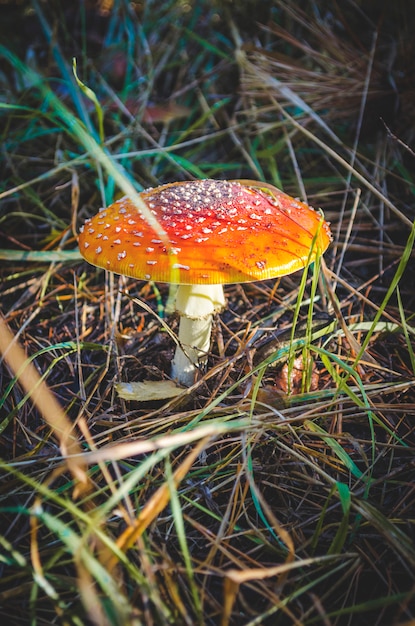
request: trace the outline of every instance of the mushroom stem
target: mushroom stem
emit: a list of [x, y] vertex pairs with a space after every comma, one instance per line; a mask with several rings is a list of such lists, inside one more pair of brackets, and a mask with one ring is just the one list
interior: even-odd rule
[[207, 359], [210, 346], [213, 315], [222, 310], [225, 305], [225, 299], [222, 285], [180, 285], [177, 291], [175, 305], [180, 315], [179, 338], [180, 345], [177, 346], [175, 355], [172, 364], [172, 377], [185, 386], [189, 386], [194, 383], [197, 367], [204, 363]]

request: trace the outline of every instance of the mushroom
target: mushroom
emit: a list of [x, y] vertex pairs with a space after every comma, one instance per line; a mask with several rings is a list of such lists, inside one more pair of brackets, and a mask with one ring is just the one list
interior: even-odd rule
[[172, 365], [172, 377], [185, 386], [193, 384], [198, 366], [205, 363], [209, 349], [213, 315], [225, 306], [223, 284], [259, 281], [289, 274], [305, 267], [326, 250], [330, 241], [330, 228], [320, 214], [302, 202], [296, 200], [270, 185], [245, 181], [228, 181], [208, 179], [167, 184], [143, 191], [140, 195], [167, 234], [168, 242], [160, 240], [133, 202], [125, 197], [87, 220], [79, 235], [80, 252], [89, 263], [114, 272], [139, 279], [178, 284], [175, 305], [180, 316], [179, 341]]

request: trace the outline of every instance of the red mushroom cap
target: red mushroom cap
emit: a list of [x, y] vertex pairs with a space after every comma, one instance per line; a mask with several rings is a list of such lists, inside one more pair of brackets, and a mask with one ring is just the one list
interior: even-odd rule
[[80, 252], [92, 264], [120, 274], [140, 279], [183, 284], [217, 284], [258, 281], [288, 274], [304, 267], [325, 251], [331, 240], [329, 227], [320, 214], [305, 204], [270, 186], [256, 187], [235, 182], [208, 179], [168, 184], [144, 191], [140, 195], [168, 235], [170, 247], [160, 240], [133, 203], [127, 198], [121, 199], [88, 220], [79, 235]]

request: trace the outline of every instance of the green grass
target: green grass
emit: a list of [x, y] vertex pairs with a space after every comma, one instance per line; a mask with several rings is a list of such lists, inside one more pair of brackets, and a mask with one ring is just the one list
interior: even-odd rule
[[[238, 626], [408, 624], [415, 620], [414, 467], [415, 364], [414, 349], [414, 207], [412, 83], [404, 77], [414, 9], [382, 3], [366, 18], [350, 4], [330, 8], [337, 20], [329, 21], [325, 2], [307, 1], [302, 8], [275, 0], [257, 7], [257, 21], [250, 14], [251, 3], [203, 2], [129, 3], [117, 0], [106, 14], [82, 2], [77, 12], [63, 2], [0, 5], [2, 185], [0, 191], [0, 345], [2, 350], [0, 400], [0, 612], [10, 625], [165, 624]], [[208, 364], [192, 388], [165, 402], [124, 402], [116, 393], [117, 382], [168, 380], [178, 319], [170, 312], [168, 286], [137, 282], [91, 268], [80, 258], [75, 235], [86, 218], [124, 193], [136, 197], [144, 187], [201, 177], [257, 180], [275, 185], [323, 210], [335, 237], [325, 256], [308, 269], [278, 281], [226, 286], [228, 309], [218, 318]], [[30, 24], [31, 37], [9, 27], [17, 13]], [[396, 84], [401, 108], [395, 116], [385, 107], [394, 94], [389, 85]], [[387, 52], [395, 40], [393, 68]], [[389, 71], [395, 83], [382, 80]], [[372, 124], [381, 116], [387, 126]]]

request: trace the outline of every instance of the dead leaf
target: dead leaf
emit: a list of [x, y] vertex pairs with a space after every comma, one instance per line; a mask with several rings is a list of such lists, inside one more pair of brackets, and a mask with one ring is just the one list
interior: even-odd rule
[[118, 383], [116, 386], [116, 390], [119, 396], [124, 400], [144, 402], [154, 401], [167, 399], [175, 397], [181, 394], [184, 390], [176, 385], [173, 381], [167, 380], [163, 380], [159, 381], [127, 382]]

